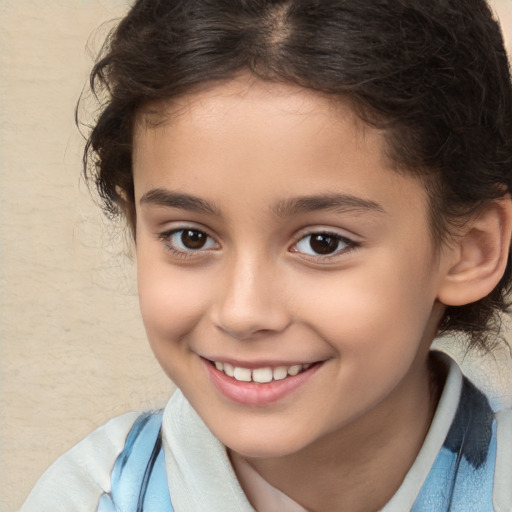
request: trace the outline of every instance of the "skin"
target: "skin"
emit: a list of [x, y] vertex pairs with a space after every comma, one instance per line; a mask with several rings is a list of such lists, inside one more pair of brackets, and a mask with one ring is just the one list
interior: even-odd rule
[[[166, 107], [167, 116], [159, 121], [140, 115], [134, 134], [134, 174], [136, 205], [136, 243], [141, 310], [151, 347], [164, 370], [182, 391], [218, 439], [227, 446], [233, 459], [244, 456], [265, 479], [311, 511], [373, 511], [383, 506], [393, 496], [416, 457], [431, 421], [435, 402], [431, 394], [428, 352], [444, 307], [437, 298], [453, 263], [455, 249], [434, 250], [428, 227], [428, 203], [424, 187], [416, 179], [394, 171], [384, 156], [383, 133], [362, 124], [347, 105], [293, 85], [265, 83], [243, 77], [189, 94]], [[205, 359], [253, 362], [321, 363], [305, 384], [278, 401], [257, 407], [233, 402], [216, 389], [205, 370]], [[325, 257], [312, 251], [310, 234], [326, 233], [341, 237], [334, 253]], [[345, 202], [337, 207], [309, 203], [308, 211], [297, 207], [297, 198], [316, 196], [333, 198], [333, 194], [344, 195]], [[193, 251], [181, 245], [181, 229], [187, 228], [209, 235], [204, 246]], [[177, 202], [171, 192], [193, 196], [203, 202]]]

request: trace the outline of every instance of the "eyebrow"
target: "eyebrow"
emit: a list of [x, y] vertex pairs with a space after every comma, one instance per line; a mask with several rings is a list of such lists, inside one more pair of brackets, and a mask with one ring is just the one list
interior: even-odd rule
[[144, 194], [140, 200], [140, 204], [150, 204], [156, 206], [168, 207], [182, 209], [188, 211], [220, 216], [220, 210], [214, 205], [202, 199], [192, 195], [183, 193], [173, 192], [163, 189], [152, 189]]
[[381, 205], [371, 200], [360, 198], [356, 196], [344, 194], [323, 194], [321, 195], [314, 195], [288, 199], [280, 201], [274, 206], [273, 210], [275, 214], [281, 217], [294, 215], [295, 214], [311, 212], [319, 210], [328, 210], [340, 213], [351, 211], [385, 213]]
[[[323, 210], [328, 210], [340, 213], [351, 211], [385, 213], [384, 209], [377, 203], [373, 201], [346, 194], [321, 194], [280, 200], [272, 208], [273, 213], [280, 217], [292, 216], [297, 214]], [[140, 204], [144, 204], [181, 209], [189, 211], [217, 216], [221, 216], [220, 209], [213, 204], [196, 196], [184, 193], [174, 192], [165, 189], [157, 188], [147, 192], [140, 198]]]

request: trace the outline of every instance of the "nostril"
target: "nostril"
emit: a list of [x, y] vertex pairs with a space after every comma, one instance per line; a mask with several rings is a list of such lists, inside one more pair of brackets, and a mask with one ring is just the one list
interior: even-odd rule
[[224, 334], [234, 339], [242, 341], [255, 339], [260, 339], [264, 337], [268, 337], [286, 330], [287, 324], [282, 323], [283, 327], [277, 325], [272, 328], [263, 328], [255, 322], [244, 326], [225, 325], [227, 324], [221, 325], [217, 324], [216, 328]]

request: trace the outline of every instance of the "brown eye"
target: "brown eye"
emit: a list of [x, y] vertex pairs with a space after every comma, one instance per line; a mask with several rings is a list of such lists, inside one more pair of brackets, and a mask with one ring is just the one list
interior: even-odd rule
[[196, 230], [186, 230], [182, 230], [181, 241], [184, 247], [191, 250], [198, 250], [204, 248], [209, 237], [204, 233], [200, 231]]
[[328, 256], [347, 251], [357, 246], [357, 244], [351, 240], [335, 233], [323, 232], [317, 232], [305, 236], [298, 241], [293, 248], [293, 252], [297, 252], [309, 256], [316, 256], [314, 257]]
[[219, 246], [213, 238], [201, 230], [189, 228], [183, 228], [169, 231], [161, 234], [160, 237], [164, 242], [168, 249], [176, 253], [189, 253], [200, 252], [219, 248]]
[[322, 255], [326, 255], [334, 253], [338, 248], [340, 244], [339, 238], [330, 235], [324, 234], [318, 234], [316, 235], [312, 235], [309, 242], [311, 249], [316, 253]]

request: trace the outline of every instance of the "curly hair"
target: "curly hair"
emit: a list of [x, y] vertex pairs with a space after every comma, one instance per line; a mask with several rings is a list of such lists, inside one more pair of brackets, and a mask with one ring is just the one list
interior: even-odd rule
[[[366, 122], [384, 131], [388, 154], [398, 173], [411, 172], [423, 180], [430, 197], [430, 228], [436, 245], [450, 234], [450, 227], [486, 203], [510, 193], [512, 178], [512, 88], [510, 70], [500, 28], [485, 0], [382, 0], [367, 2], [356, 0], [138, 0], [108, 37], [90, 77], [91, 89], [102, 103], [99, 115], [89, 135], [84, 154], [85, 177], [94, 180], [108, 214], [125, 214], [133, 227], [135, 212], [132, 167], [132, 136], [136, 114], [149, 104], [170, 100], [201, 84], [231, 79], [240, 72], [247, 71], [264, 80], [288, 82], [326, 94], [349, 99], [357, 114]], [[490, 350], [499, 327], [499, 313], [507, 310], [511, 276], [510, 259], [499, 285], [485, 298], [466, 306], [447, 307], [440, 325], [440, 333], [465, 333], [470, 345]]]

